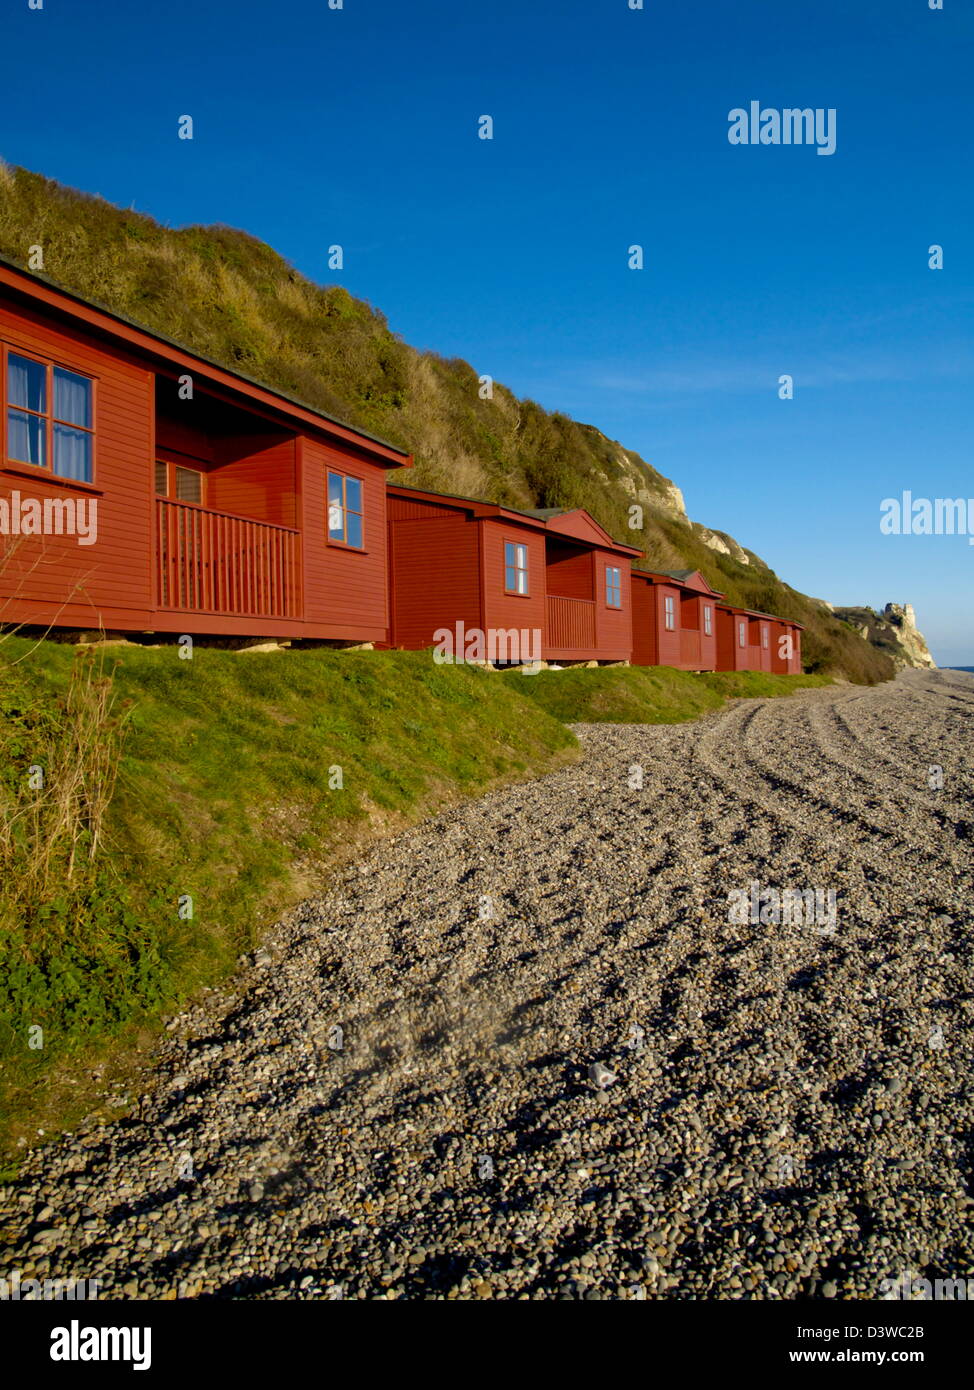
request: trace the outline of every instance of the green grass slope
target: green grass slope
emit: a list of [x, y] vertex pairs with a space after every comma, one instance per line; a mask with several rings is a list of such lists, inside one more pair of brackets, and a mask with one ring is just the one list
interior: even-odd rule
[[[806, 667], [862, 682], [888, 679], [893, 663], [820, 605], [786, 585], [750, 551], [750, 564], [707, 547], [696, 530], [672, 508], [668, 481], [637, 455], [589, 426], [515, 395], [496, 382], [491, 400], [479, 399], [479, 367], [412, 348], [391, 331], [383, 314], [337, 287], [319, 287], [300, 275], [279, 254], [246, 233], [221, 226], [170, 229], [145, 216], [54, 183], [38, 174], [0, 164], [0, 253], [26, 268], [29, 247], [42, 246], [45, 272], [53, 281], [198, 351], [407, 449], [415, 455], [416, 467], [401, 474], [401, 482], [522, 507], [585, 507], [613, 534], [646, 550], [648, 568], [698, 568], [730, 601], [800, 621], [807, 626], [802, 653]], [[629, 507], [636, 501], [645, 509], [641, 528], [629, 529]]]
[[542, 671], [533, 676], [519, 678], [525, 694], [544, 709], [566, 723], [602, 722], [647, 724], [684, 722], [721, 707], [729, 697], [769, 697], [789, 694], [801, 687], [829, 684], [827, 677], [820, 675], [779, 675], [751, 672], [736, 672], [695, 674], [664, 667], [607, 667], [595, 669], [576, 668], [559, 672]]

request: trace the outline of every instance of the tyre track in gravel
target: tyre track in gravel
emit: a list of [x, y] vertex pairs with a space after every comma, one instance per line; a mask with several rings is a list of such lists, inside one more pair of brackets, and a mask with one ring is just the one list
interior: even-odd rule
[[[957, 768], [971, 766], [964, 681], [917, 673], [865, 693], [830, 689], [728, 707], [690, 726], [582, 726], [585, 760], [530, 784], [494, 792], [379, 845], [322, 897], [304, 903], [268, 933], [267, 956], [175, 1021], [138, 1112], [111, 1124], [96, 1122], [27, 1158], [22, 1176], [0, 1194], [11, 1264], [25, 1274], [97, 1277], [121, 1297], [367, 1298], [875, 1298], [881, 1281], [908, 1268], [931, 1277], [973, 1273], [974, 978], [970, 874], [955, 862], [956, 836], [943, 811], [965, 811], [963, 801], [922, 802], [911, 847], [902, 828], [913, 773], [831, 732], [838, 717], [887, 723], [912, 746], [954, 738]], [[837, 886], [843, 906], [836, 935], [728, 920], [728, 894], [755, 879], [767, 885]], [[804, 782], [844, 767], [843, 804]], [[590, 1062], [606, 1063], [619, 1079], [600, 1093], [585, 1078]]]
[[[865, 696], [851, 694], [846, 700], [836, 703], [832, 713], [836, 721], [847, 728], [850, 736], [860, 748], [901, 775], [904, 761], [903, 750], [889, 751], [887, 746], [893, 741], [883, 736], [895, 732], [895, 724], [877, 724], [870, 737], [861, 729], [855, 730], [847, 716], [858, 715], [873, 726], [881, 716], [874, 713]], [[915, 715], [927, 708], [929, 698], [922, 689], [913, 689], [909, 683], [909, 675], [905, 674], [901, 679], [900, 697], [906, 702], [912, 718], [915, 745], [911, 750], [916, 760], [918, 772], [924, 772], [931, 763], [943, 758], [943, 742], [938, 740], [939, 746], [929, 746], [929, 731], [921, 720], [916, 720]], [[964, 697], [951, 717], [949, 711], [945, 723], [952, 726], [958, 737], [970, 741], [970, 729], [966, 721], [974, 717], [974, 698]], [[968, 759], [967, 779], [963, 789], [969, 793], [972, 786], [972, 770]], [[897, 719], [897, 713], [886, 708], [881, 717]], [[942, 672], [938, 676], [945, 684], [950, 673]], [[939, 719], [932, 727], [943, 729]], [[953, 701], [958, 697], [947, 694], [946, 699]], [[966, 723], [957, 723], [958, 714]], [[924, 791], [926, 786], [921, 782], [918, 789]]]
[[860, 814], [812, 792], [798, 780], [785, 776], [778, 766], [773, 767], [755, 756], [748, 746], [752, 724], [760, 712], [760, 705], [737, 711], [736, 735], [729, 750], [723, 746], [720, 736], [710, 731], [701, 738], [695, 754], [700, 766], [727, 794], [754, 808], [783, 835], [787, 831], [818, 847], [822, 840], [822, 823], [816, 820], [799, 820], [793, 815], [796, 807], [804, 811], [809, 805], [836, 818], [847, 828], [858, 832], [876, 830], [883, 843], [874, 847], [878, 853], [872, 855], [858, 843], [849, 852], [876, 868], [882, 863], [883, 852], [892, 849], [900, 853], [909, 847], [899, 836], [873, 826]]
[[[707, 756], [712, 743], [705, 737], [697, 750], [712, 776], [727, 788], [746, 787], [755, 783], [764, 790], [760, 797], [742, 789], [739, 795], [768, 814], [787, 821], [796, 829], [807, 834], [791, 815], [796, 805], [806, 815], [810, 805], [823, 811], [825, 822], [839, 820], [857, 836], [853, 857], [877, 871], [883, 870], [886, 855], [924, 855], [926, 871], [939, 872], [946, 857], [940, 844], [935, 855], [919, 850], [915, 841], [896, 830], [886, 829], [859, 809], [847, 810], [848, 801], [830, 797], [809, 785], [809, 779], [790, 775], [782, 763], [781, 739], [775, 740], [776, 762], [758, 752], [769, 724], [767, 704], [740, 711], [739, 736], [722, 771]], [[787, 757], [794, 760], [800, 749], [803, 771], [810, 755], [825, 767], [831, 782], [847, 782], [853, 777], [864, 786], [872, 786], [870, 773], [851, 773], [829, 749], [828, 736], [816, 738], [822, 727], [814, 724], [817, 705], [812, 702], [788, 711], [790, 719]], [[869, 836], [868, 849], [857, 837]], [[957, 834], [958, 825], [950, 824], [952, 836]], [[900, 794], [900, 804], [908, 804], [906, 795]], [[812, 830], [813, 841], [818, 844], [818, 831]], [[943, 825], [948, 822], [937, 812], [937, 818]], [[811, 737], [804, 737], [805, 725]], [[955, 857], [960, 864], [962, 850]]]
[[[902, 758], [898, 763], [882, 754], [853, 728], [843, 711], [852, 701], [845, 706], [809, 706], [808, 716], [813, 726], [819, 729], [821, 742], [831, 737], [844, 748], [843, 765], [847, 766], [849, 759], [859, 760], [865, 750], [873, 761], [870, 774], [861, 773], [852, 768], [849, 774], [866, 786], [872, 786], [891, 802], [905, 808], [906, 817], [916, 814], [932, 817], [947, 835], [969, 843], [971, 832], [970, 810], [959, 801], [954, 801], [948, 791], [935, 792], [930, 789], [926, 777], [930, 764], [917, 757], [916, 769], [916, 783], [904, 791], [902, 783]], [[878, 763], [884, 764], [888, 771], [880, 771]]]
[[[945, 834], [937, 843], [938, 855], [932, 867], [939, 870], [946, 859], [955, 867], [970, 862], [969, 853], [960, 854], [963, 847], [952, 844], [952, 839], [965, 840], [968, 822], [960, 817], [954, 819], [942, 812], [931, 797], [919, 805], [919, 794], [897, 788], [892, 778], [877, 779], [874, 770], [859, 773], [840, 756], [832, 741], [833, 724], [827, 716], [835, 713], [837, 704], [822, 705], [810, 702], [796, 712], [794, 752], [800, 749], [802, 763], [807, 766], [810, 758], [817, 758], [833, 781], [837, 776], [847, 784], [852, 780], [869, 789], [866, 807], [889, 811], [891, 804], [906, 808], [905, 818], [909, 821], [925, 817], [934, 819]], [[772, 786], [784, 783], [804, 801], [811, 800], [831, 815], [842, 816], [844, 809], [843, 801], [822, 794], [817, 788], [812, 792], [799, 779], [786, 777], [755, 750], [755, 743], [767, 730], [767, 711], [766, 707], [757, 710], [742, 739], [742, 750], [746, 758]], [[854, 813], [852, 823], [886, 840], [888, 851], [916, 853], [916, 836], [885, 830], [873, 819]], [[913, 770], [916, 777], [927, 768], [918, 762]], [[884, 797], [876, 796], [879, 790], [886, 792]]]

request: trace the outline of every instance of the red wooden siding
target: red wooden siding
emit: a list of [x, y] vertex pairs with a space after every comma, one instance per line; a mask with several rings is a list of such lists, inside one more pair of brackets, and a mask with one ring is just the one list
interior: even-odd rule
[[772, 668], [771, 635], [772, 619], [765, 617], [759, 617], [751, 623], [752, 639], [756, 648], [755, 658], [756, 664], [753, 669], [765, 672], [770, 672]]
[[[600, 660], [631, 661], [633, 640], [631, 562], [626, 558], [599, 547], [593, 553], [595, 589], [596, 638]], [[611, 567], [619, 571], [620, 608], [611, 607], [607, 602], [606, 583], [606, 569]]]
[[390, 521], [407, 520], [427, 520], [434, 516], [442, 518], [455, 517], [463, 509], [456, 506], [451, 506], [434, 502], [421, 497], [408, 496], [396, 491], [392, 485], [388, 488], [387, 504], [387, 514]]
[[16, 491], [24, 498], [97, 501], [97, 542], [83, 547], [70, 535], [13, 538], [0, 536], [0, 547], [8, 556], [0, 574], [0, 621], [75, 626], [140, 626], [153, 601], [150, 556], [153, 530], [151, 453], [152, 449], [152, 374], [127, 356], [108, 350], [89, 335], [72, 332], [0, 296], [0, 345], [27, 356], [49, 361], [93, 379], [95, 432], [92, 487], [51, 476], [50, 470], [6, 462], [6, 410], [0, 411], [0, 495], [9, 501]]
[[[546, 540], [548, 607], [549, 630], [546, 637], [546, 656], [554, 660], [580, 659], [610, 661], [631, 660], [633, 644], [632, 601], [629, 558], [602, 547], [583, 546], [549, 535]], [[607, 602], [606, 568], [619, 570], [620, 608], [610, 607]], [[596, 534], [594, 528], [577, 521], [574, 514], [570, 517], [575, 534]]]
[[[781, 674], [799, 674], [801, 670], [801, 626], [787, 620], [775, 619], [771, 625], [772, 658], [771, 671]], [[791, 657], [783, 655], [781, 640], [786, 637], [790, 638]]]
[[583, 509], [579, 509], [552, 516], [546, 521], [546, 528], [549, 533], [559, 534], [590, 546], [608, 545], [612, 547], [617, 546], [612, 537]]
[[[747, 670], [786, 673], [801, 673], [800, 641], [797, 626], [769, 615], [735, 608], [722, 604], [717, 608], [717, 670]], [[794, 649], [790, 662], [781, 661], [777, 655], [778, 638], [783, 631], [793, 631]], [[745, 645], [741, 647], [739, 639], [739, 626], [744, 623]], [[763, 640], [767, 632], [767, 646]]]
[[547, 572], [547, 589], [550, 594], [591, 601], [595, 596], [594, 553], [589, 547], [582, 548], [554, 537], [545, 537], [545, 545]]
[[[683, 670], [702, 671], [718, 669], [718, 597], [698, 572], [687, 573], [685, 581], [655, 572], [633, 571], [633, 659], [636, 664], [671, 666]], [[673, 602], [673, 629], [666, 628], [666, 598]], [[711, 616], [710, 633], [706, 632], [705, 611], [709, 607]]]
[[[301, 443], [301, 527], [304, 540], [304, 618], [328, 637], [383, 642], [388, 636], [386, 489], [383, 469], [306, 437]], [[360, 478], [363, 489], [363, 550], [329, 542], [327, 534], [326, 494], [328, 470]]]
[[[251, 435], [243, 445], [221, 448], [218, 454], [219, 464], [208, 476], [208, 506], [288, 528], [298, 528], [296, 463], [296, 440], [292, 437], [277, 439]], [[232, 457], [238, 448], [242, 448], [238, 457]]]
[[[510, 522], [488, 518], [482, 521], [482, 565], [483, 625], [485, 629], [542, 631], [542, 654], [545, 648], [546, 607], [545, 536], [544, 531]], [[528, 554], [528, 592], [527, 596], [505, 592], [505, 545], [507, 541], [526, 546]]]
[[[680, 667], [680, 588], [674, 584], [656, 583], [654, 587], [656, 620], [658, 627], [658, 642], [659, 664]], [[666, 599], [672, 599], [674, 616], [672, 629], [667, 627]]]
[[[686, 670], [707, 671], [716, 669], [716, 629], [715, 600], [709, 596], [684, 591], [681, 598], [679, 619], [680, 625], [681, 665]], [[710, 611], [710, 633], [706, 631], [705, 611], [708, 607]]]
[[655, 591], [652, 583], [643, 577], [642, 572], [633, 571], [631, 578], [633, 645], [633, 664], [649, 666], [658, 665], [658, 636], [655, 607]]
[[[665, 584], [658, 582], [648, 585], [653, 601], [652, 609], [653, 621], [656, 627], [656, 666], [679, 666], [679, 588], [674, 584]], [[674, 626], [668, 628], [666, 599], [672, 599], [672, 610], [674, 610]]]
[[596, 649], [596, 606], [593, 600], [582, 600], [556, 595], [548, 595], [546, 608], [547, 626], [545, 632], [544, 650], [547, 656], [556, 653], [567, 659], [584, 654], [584, 659], [591, 659], [588, 654]]
[[421, 649], [433, 645], [435, 631], [445, 628], [454, 630], [459, 621], [468, 629], [482, 627], [480, 576], [480, 526], [465, 513], [441, 508], [401, 507], [395, 495], [389, 494], [389, 511], [391, 611], [391, 644], [407, 649]]
[[[583, 513], [569, 513], [571, 534], [549, 530], [566, 519], [515, 513], [495, 505], [393, 487], [388, 489], [393, 645], [416, 648], [431, 645], [436, 629], [453, 629], [458, 622], [489, 632], [540, 632], [542, 658], [554, 661], [629, 660], [632, 647], [630, 564], [631, 548], [598, 544], [605, 534]], [[528, 593], [506, 592], [506, 544], [523, 545], [527, 554]], [[605, 565], [619, 569], [620, 609], [606, 604]]]
[[750, 669], [747, 646], [742, 648], [739, 643], [738, 624], [743, 621], [745, 625], [745, 638], [747, 634], [747, 618], [743, 611], [724, 605], [717, 605], [717, 652], [718, 664], [717, 669], [730, 671]]

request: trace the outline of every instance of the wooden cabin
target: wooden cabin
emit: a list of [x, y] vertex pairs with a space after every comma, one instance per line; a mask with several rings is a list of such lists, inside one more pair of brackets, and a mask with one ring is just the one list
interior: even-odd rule
[[774, 668], [772, 636], [778, 620], [770, 615], [725, 604], [717, 604], [717, 670], [743, 670], [771, 672]]
[[391, 646], [417, 650], [437, 644], [436, 633], [462, 626], [465, 631], [492, 634], [526, 632], [539, 634], [539, 659], [554, 663], [629, 661], [632, 654], [631, 561], [643, 552], [617, 542], [584, 510], [522, 510], [390, 484], [388, 496], [391, 603]]
[[801, 634], [804, 629], [803, 625], [791, 620], [775, 618], [772, 624], [771, 641], [772, 658], [771, 669], [776, 674], [800, 674], [802, 670], [801, 641]]
[[712, 589], [699, 571], [654, 572], [634, 570], [632, 575], [633, 597], [633, 663], [641, 665], [664, 665], [692, 671], [711, 671], [717, 669], [717, 637], [716, 606], [722, 595]]
[[388, 470], [410, 464], [409, 455], [299, 402], [236, 374], [0, 259], [0, 623], [63, 628], [382, 643], [388, 636], [386, 481]]

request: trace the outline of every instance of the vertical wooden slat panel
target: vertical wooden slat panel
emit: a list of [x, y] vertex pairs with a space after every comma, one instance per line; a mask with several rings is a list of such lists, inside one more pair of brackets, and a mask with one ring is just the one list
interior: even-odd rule
[[236, 612], [236, 564], [234, 522], [228, 518], [225, 522], [226, 531], [225, 538], [227, 561], [227, 586], [226, 607], [228, 612]]
[[547, 612], [549, 630], [548, 643], [551, 647], [571, 651], [585, 651], [595, 649], [595, 603], [588, 601], [548, 595]]
[[241, 612], [241, 572], [240, 543], [238, 522], [234, 519], [229, 523], [231, 532], [230, 553], [232, 557], [232, 577], [233, 591], [230, 611], [236, 613]]
[[299, 612], [297, 584], [297, 537], [292, 530], [206, 510], [159, 497], [156, 501], [156, 590], [160, 606], [193, 611], [260, 617], [295, 617]]

